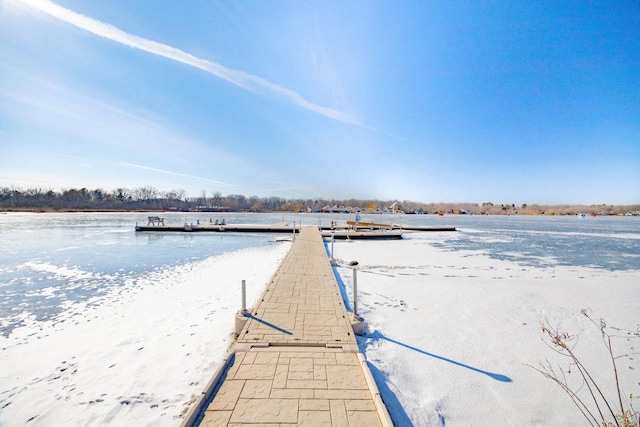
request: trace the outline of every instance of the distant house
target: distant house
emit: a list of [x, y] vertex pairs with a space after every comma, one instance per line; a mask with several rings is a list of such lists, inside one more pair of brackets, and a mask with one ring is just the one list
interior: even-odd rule
[[322, 212], [325, 213], [351, 213], [353, 208], [349, 207], [339, 206], [333, 205], [335, 206], [326, 206], [322, 208]]
[[212, 206], [196, 206], [194, 211], [201, 212], [229, 212], [229, 207]]

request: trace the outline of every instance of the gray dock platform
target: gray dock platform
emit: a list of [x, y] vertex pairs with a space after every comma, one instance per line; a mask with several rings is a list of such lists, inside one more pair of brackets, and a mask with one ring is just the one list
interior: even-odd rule
[[[211, 232], [222, 233], [226, 232], [249, 233], [270, 233], [289, 234], [293, 236], [294, 230], [297, 235], [300, 231], [301, 227], [299, 225], [277, 224], [268, 225], [254, 224], [228, 224], [224, 225], [207, 223], [195, 224], [184, 224], [136, 225], [135, 230], [138, 232]], [[402, 239], [402, 232], [397, 230], [373, 230], [362, 228], [360, 229], [341, 229], [326, 231], [322, 231], [322, 236], [326, 238], [334, 237], [336, 239], [379, 239], [383, 240], [396, 239]]]
[[389, 230], [369, 230], [365, 231], [357, 230], [335, 230], [331, 231], [322, 231], [321, 235], [325, 238], [332, 238], [342, 240], [399, 240], [403, 238], [403, 235], [401, 231]]
[[141, 232], [244, 232], [283, 233], [288, 233], [292, 234], [294, 229], [299, 233], [300, 227], [286, 224], [273, 224], [269, 225], [253, 224], [216, 224], [207, 222], [192, 224], [172, 224], [136, 225], [135, 230]]

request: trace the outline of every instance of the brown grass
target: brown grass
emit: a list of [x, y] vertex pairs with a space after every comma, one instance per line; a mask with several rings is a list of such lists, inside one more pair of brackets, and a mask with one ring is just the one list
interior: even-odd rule
[[[594, 379], [588, 369], [575, 352], [576, 337], [545, 324], [541, 325], [544, 341], [554, 352], [568, 358], [568, 368], [564, 368], [560, 364], [556, 369], [547, 359], [546, 363], [540, 363], [538, 367], [528, 365], [557, 384], [571, 399], [591, 426], [614, 427], [640, 427], [640, 414], [633, 406], [633, 401], [640, 396], [632, 394], [627, 398], [620, 386], [619, 373], [616, 360], [623, 358], [630, 358], [633, 352], [615, 356], [611, 339], [616, 337], [608, 332], [609, 328], [604, 320], [594, 320], [586, 309], [580, 312], [589, 319], [600, 331], [603, 343], [611, 363], [611, 371], [615, 384], [614, 399], [610, 399], [605, 396], [606, 392]], [[577, 372], [580, 383], [579, 387], [574, 387], [569, 384], [569, 378]], [[640, 338], [640, 330], [636, 331], [628, 331], [626, 338]], [[583, 387], [588, 393], [582, 392]]]

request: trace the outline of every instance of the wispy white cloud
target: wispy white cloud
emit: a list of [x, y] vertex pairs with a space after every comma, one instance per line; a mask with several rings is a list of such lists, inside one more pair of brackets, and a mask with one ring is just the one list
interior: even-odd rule
[[205, 177], [188, 174], [180, 173], [168, 170], [138, 164], [134, 163], [121, 161], [117, 162], [93, 158], [82, 157], [65, 153], [53, 152], [43, 153], [49, 156], [55, 156], [64, 158], [79, 163], [83, 163], [92, 167], [96, 164], [104, 164], [112, 167], [117, 164], [125, 167], [142, 170], [168, 176], [185, 178], [196, 181], [216, 184], [228, 187], [234, 187], [235, 185], [230, 183], [212, 179]]
[[[118, 103], [84, 86], [69, 85], [53, 76], [43, 79], [34, 71], [0, 65], [6, 84], [0, 84], [0, 115], [24, 130], [4, 135], [0, 144], [0, 182], [27, 184], [46, 183], [57, 188], [90, 186], [114, 188], [118, 186], [130, 187], [152, 182], [167, 188], [178, 186], [196, 194], [200, 186], [213, 186], [223, 189], [236, 189], [240, 183], [250, 182], [248, 177], [268, 177], [274, 174], [248, 159], [212, 145], [211, 140], [216, 138], [209, 135], [206, 141], [183, 133], [169, 122], [147, 111], [130, 109], [129, 105]], [[24, 152], [39, 152], [39, 156], [24, 156]]]
[[171, 176], [175, 176], [192, 179], [193, 180], [210, 183], [227, 186], [234, 186], [232, 184], [203, 177], [201, 177], [185, 174], [170, 171], [132, 163], [124, 162], [120, 162], [120, 164], [129, 167], [153, 172]]
[[313, 186], [305, 184], [270, 180], [259, 180], [258, 185], [265, 184], [264, 186], [260, 188], [260, 192], [264, 194], [285, 194], [293, 197], [302, 198], [306, 198], [316, 190]]
[[296, 92], [240, 70], [231, 69], [217, 63], [197, 57], [174, 47], [128, 33], [114, 26], [83, 15], [62, 7], [48, 0], [14, 0], [19, 3], [46, 14], [96, 35], [130, 47], [154, 54], [198, 68], [246, 90], [254, 92], [265, 89], [276, 95], [283, 96], [301, 107], [332, 119], [347, 123], [360, 125], [356, 119], [341, 111], [327, 107], [321, 106], [307, 100]]

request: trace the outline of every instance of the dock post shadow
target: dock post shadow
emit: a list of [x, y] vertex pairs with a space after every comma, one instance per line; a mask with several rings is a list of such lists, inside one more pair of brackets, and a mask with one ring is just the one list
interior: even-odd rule
[[[419, 353], [439, 360], [444, 361], [463, 368], [485, 375], [497, 381], [508, 383], [512, 382], [512, 379], [508, 376], [483, 370], [463, 363], [458, 361], [434, 354], [402, 342], [395, 340], [384, 335], [380, 331], [376, 330], [374, 332], [367, 334], [367, 338], [374, 340], [372, 341], [384, 340], [395, 344]], [[364, 353], [366, 349], [364, 347], [360, 349]]]

